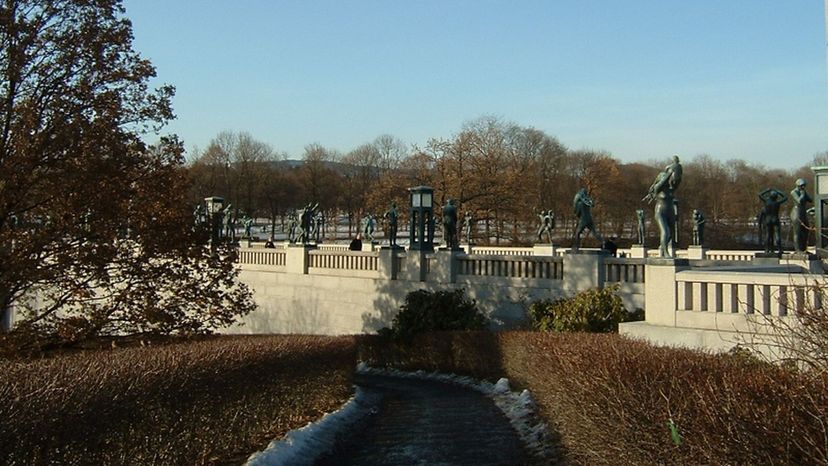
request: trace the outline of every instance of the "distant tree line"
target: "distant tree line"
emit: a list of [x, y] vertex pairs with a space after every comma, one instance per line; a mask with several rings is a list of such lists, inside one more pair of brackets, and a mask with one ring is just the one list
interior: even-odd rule
[[[359, 219], [366, 213], [381, 215], [393, 201], [400, 206], [401, 222], [407, 221], [408, 187], [427, 185], [435, 187], [435, 215], [448, 199], [455, 199], [462, 216], [470, 213], [476, 221], [476, 241], [481, 244], [530, 244], [535, 242], [540, 210], [553, 210], [556, 215], [555, 244], [569, 246], [575, 223], [572, 202], [575, 192], [586, 186], [595, 202], [594, 215], [600, 232], [606, 237], [616, 237], [619, 244], [628, 245], [637, 237], [636, 209], [646, 210], [649, 245], [658, 244], [651, 206], [641, 200], [658, 172], [666, 165], [673, 154], [664, 154], [664, 159], [624, 164], [605, 151], [571, 150], [555, 138], [535, 128], [524, 127], [493, 117], [483, 117], [466, 123], [458, 133], [447, 139], [433, 138], [423, 146], [409, 146], [393, 136], [383, 135], [344, 154], [315, 144], [307, 145], [301, 161], [288, 161], [285, 155], [245, 133], [222, 132], [204, 150], [195, 152], [188, 167], [192, 180], [191, 199], [194, 204], [208, 195], [222, 195], [249, 216], [268, 218], [278, 232], [289, 212], [310, 202], [319, 202], [328, 219], [338, 217], [347, 219], [350, 234], [358, 231]], [[798, 177], [812, 180], [811, 165], [791, 170], [772, 169], [737, 158], [723, 162], [705, 154], [682, 159], [685, 175], [678, 193], [680, 216], [679, 245], [689, 244], [692, 209], [700, 209], [707, 218], [706, 245], [719, 248], [757, 247], [756, 216], [761, 208], [758, 194], [768, 186], [788, 192]], [[828, 158], [828, 152], [814, 156], [814, 164], [823, 165]]]

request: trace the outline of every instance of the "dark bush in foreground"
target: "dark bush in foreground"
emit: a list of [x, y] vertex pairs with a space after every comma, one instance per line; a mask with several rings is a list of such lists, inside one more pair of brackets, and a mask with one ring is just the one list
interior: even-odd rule
[[392, 322], [391, 334], [396, 337], [407, 338], [419, 333], [430, 331], [468, 330], [481, 330], [487, 328], [489, 320], [478, 308], [475, 301], [467, 298], [463, 289], [447, 291], [433, 291], [419, 290], [408, 293], [402, 306]]
[[[561, 438], [562, 455], [576, 464], [650, 465], [655, 464], [684, 464], [689, 465], [828, 464], [828, 378], [823, 373], [800, 373], [737, 356], [713, 355], [686, 350], [656, 347], [613, 334], [511, 332], [497, 334], [479, 331], [456, 338], [446, 334], [426, 334], [413, 339], [419, 351], [400, 352], [400, 344], [377, 339], [368, 340], [360, 355], [371, 357], [370, 364], [451, 372], [492, 379], [494, 373], [506, 376], [517, 386], [531, 390], [545, 418]], [[675, 442], [668, 423], [675, 425], [680, 442]]]
[[543, 331], [599, 332], [597, 333], [617, 332], [619, 323], [635, 320], [641, 320], [641, 316], [628, 312], [624, 307], [621, 299], [617, 293], [617, 286], [587, 290], [570, 298], [554, 300], [543, 300], [535, 302], [530, 305], [529, 312], [533, 328]]
[[275, 336], [271, 337], [225, 337], [161, 346], [89, 351], [38, 360], [5, 360], [0, 382], [3, 402], [0, 406], [0, 464], [240, 464], [252, 453], [265, 447], [269, 441], [337, 409], [352, 394], [351, 379], [356, 355], [353, 338]]

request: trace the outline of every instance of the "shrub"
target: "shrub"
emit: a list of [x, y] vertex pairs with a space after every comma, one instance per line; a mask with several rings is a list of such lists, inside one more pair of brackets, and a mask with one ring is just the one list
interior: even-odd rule
[[287, 336], [210, 337], [200, 340], [138, 347], [60, 352], [41, 358], [2, 359], [4, 369], [0, 376], [0, 389], [5, 401], [0, 406], [0, 464], [241, 464], [252, 453], [265, 447], [269, 441], [339, 408], [352, 394], [352, 373], [355, 361], [355, 340], [349, 337]]
[[617, 286], [584, 291], [570, 298], [555, 300], [543, 300], [535, 302], [530, 305], [529, 312], [533, 328], [543, 331], [556, 331], [593, 332], [597, 333], [618, 332], [618, 323], [639, 320], [643, 317], [641, 312], [629, 313], [624, 307], [621, 299], [617, 294]]
[[478, 308], [475, 301], [466, 297], [464, 288], [450, 291], [433, 291], [419, 290], [408, 293], [402, 306], [392, 322], [391, 335], [398, 338], [408, 338], [415, 334], [428, 331], [463, 330], [482, 330], [487, 328], [489, 320]]

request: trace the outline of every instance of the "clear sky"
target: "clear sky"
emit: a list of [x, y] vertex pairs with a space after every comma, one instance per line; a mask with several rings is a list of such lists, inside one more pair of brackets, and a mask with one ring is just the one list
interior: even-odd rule
[[136, 49], [157, 66], [159, 81], [177, 86], [174, 107], [179, 118], [166, 129], [181, 136], [188, 148], [204, 148], [221, 130], [244, 131], [297, 159], [306, 144], [315, 143], [345, 152], [382, 134], [391, 134], [410, 144], [424, 145], [430, 137], [452, 137], [466, 121], [487, 115], [546, 131], [568, 147], [606, 150], [624, 162], [663, 159], [675, 153], [689, 159], [704, 152], [720, 160], [739, 158], [778, 168], [796, 168], [809, 162], [815, 153], [828, 150], [828, 68], [826, 64], [825, 6], [822, 0], [560, 0], [519, 1], [455, 0], [236, 0], [124, 0], [128, 17], [133, 21]]

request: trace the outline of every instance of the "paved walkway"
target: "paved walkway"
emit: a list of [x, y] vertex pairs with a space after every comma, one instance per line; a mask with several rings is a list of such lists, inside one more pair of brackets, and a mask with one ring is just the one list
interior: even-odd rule
[[379, 411], [366, 422], [363, 429], [353, 433], [331, 454], [316, 463], [316, 465], [506, 465], [539, 464], [530, 457], [508, 420], [489, 398], [473, 390], [439, 382], [374, 375], [356, 375], [356, 384], [366, 390], [380, 394], [382, 399]]

